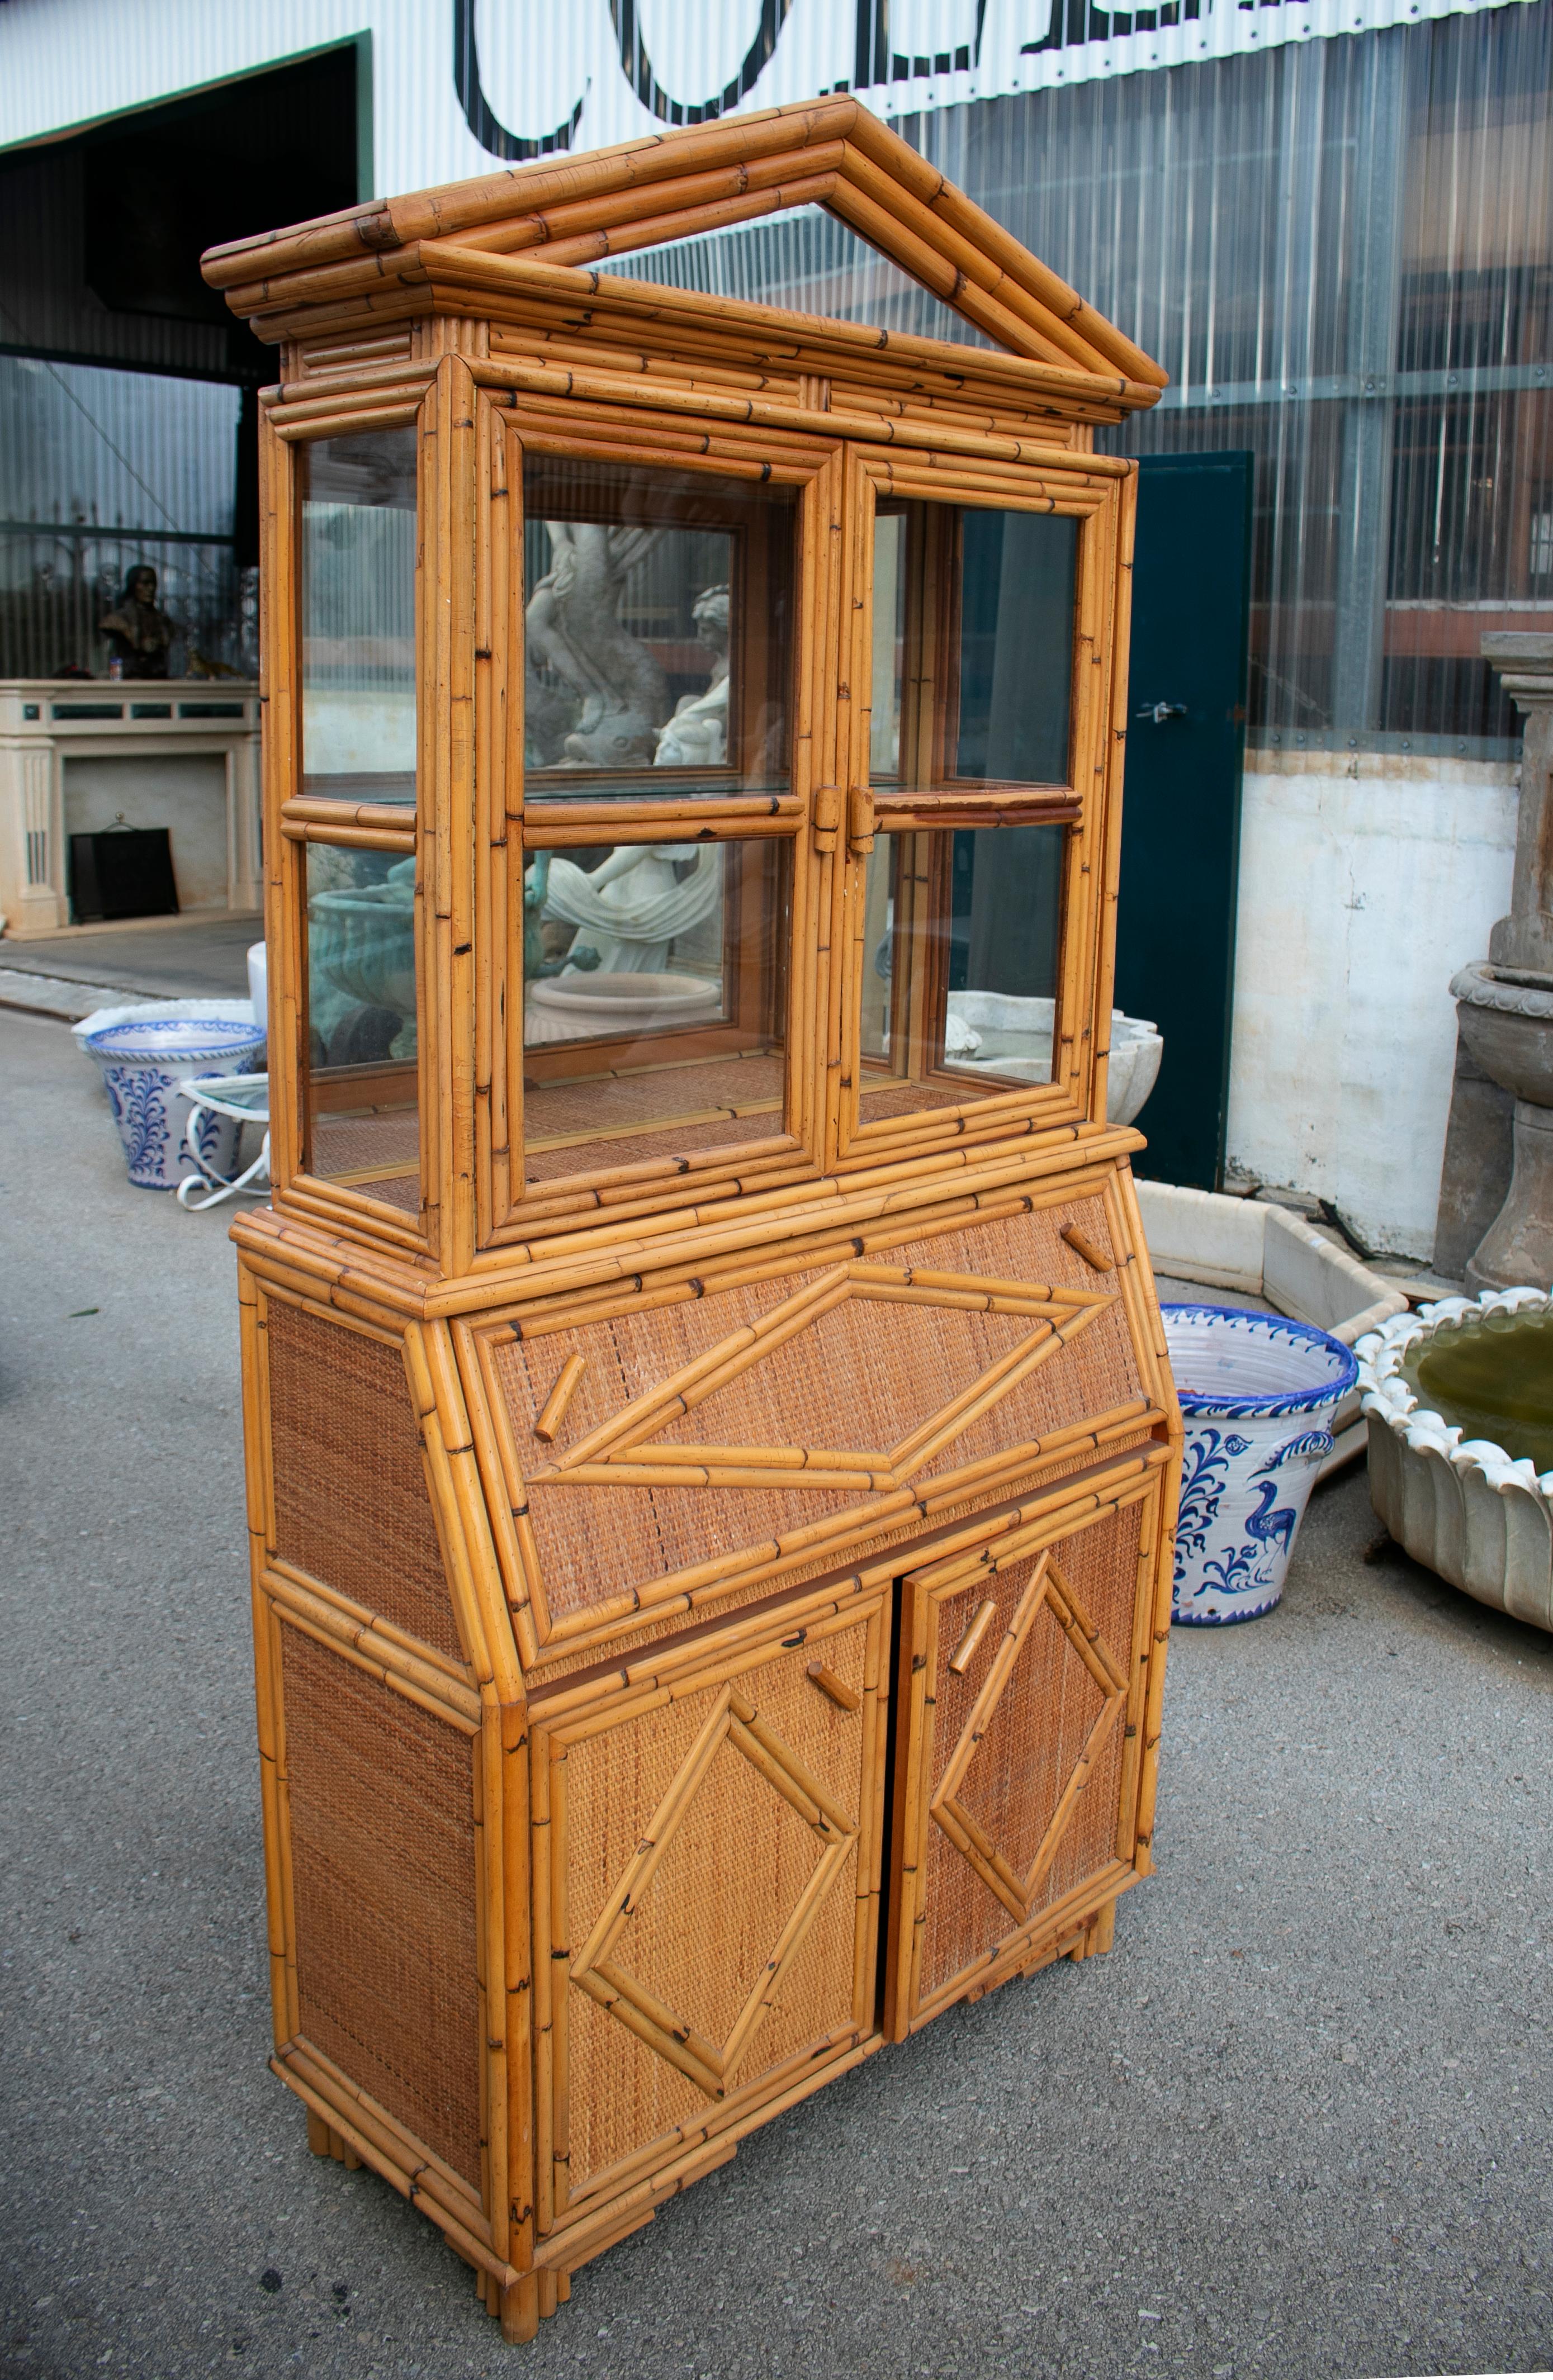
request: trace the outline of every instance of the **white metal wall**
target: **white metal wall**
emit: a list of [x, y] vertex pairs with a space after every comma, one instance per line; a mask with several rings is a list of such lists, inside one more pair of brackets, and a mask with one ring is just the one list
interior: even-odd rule
[[406, 191], [489, 171], [494, 159], [617, 142], [676, 123], [856, 88], [881, 115], [902, 115], [1018, 91], [1033, 91], [1397, 25], [1519, 0], [1262, 0], [1255, 9], [1224, 0], [1168, 0], [1137, 13], [1099, 9], [1088, 0], [578, 0], [561, 9], [543, 0], [8, 0], [0, 10], [0, 150], [235, 79], [319, 48], [366, 36], [372, 45], [374, 182], [378, 193]]

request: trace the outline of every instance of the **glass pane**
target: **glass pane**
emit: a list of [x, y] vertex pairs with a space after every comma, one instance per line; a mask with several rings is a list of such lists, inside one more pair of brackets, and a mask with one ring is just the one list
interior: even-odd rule
[[552, 458], [530, 458], [525, 469], [526, 762], [528, 796], [711, 795], [787, 789], [789, 689], [796, 504], [791, 491], [705, 475]]
[[1043, 825], [938, 833], [880, 834], [866, 870], [861, 1046], [865, 1070], [859, 1110], [861, 1122], [963, 1103], [1051, 1078], [1060, 956], [1065, 829]]
[[415, 613], [417, 432], [407, 427], [310, 443], [301, 448], [302, 785], [307, 794], [335, 798], [414, 803], [416, 761]]
[[1069, 739], [1078, 523], [1057, 515], [966, 509], [962, 513], [958, 716], [953, 769], [958, 777], [1065, 784], [1069, 780]]
[[718, 844], [631, 844], [534, 854], [526, 876], [524, 964], [525, 1134], [528, 1179], [539, 1182], [771, 1138], [783, 1131], [783, 1059], [791, 846], [783, 839], [746, 839]]
[[870, 773], [875, 779], [898, 777], [900, 768], [906, 590], [905, 566], [906, 520], [903, 514], [880, 514], [875, 519], [873, 556], [872, 676], [870, 746]]
[[308, 1171], [418, 1214], [420, 1203], [417, 1031], [417, 956], [414, 920], [415, 859], [387, 853], [309, 843], [307, 851], [307, 978], [309, 1050]]

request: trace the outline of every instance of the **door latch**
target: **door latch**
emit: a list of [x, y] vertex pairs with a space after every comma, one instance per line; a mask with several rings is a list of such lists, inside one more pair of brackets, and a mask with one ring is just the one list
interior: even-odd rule
[[1187, 707], [1184, 703], [1157, 702], [1140, 707], [1134, 715], [1140, 720], [1147, 720], [1156, 724], [1163, 723], [1170, 719], [1187, 716]]

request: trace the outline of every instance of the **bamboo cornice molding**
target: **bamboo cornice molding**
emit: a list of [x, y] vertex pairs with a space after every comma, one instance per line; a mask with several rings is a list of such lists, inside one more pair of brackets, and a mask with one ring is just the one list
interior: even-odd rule
[[[524, 286], [505, 275], [527, 249], [543, 249], [554, 272], [807, 204], [823, 204], [1003, 347], [1010, 356], [1106, 382], [1123, 407], [1151, 404], [1168, 376], [1140, 349], [855, 101], [841, 99], [735, 119], [698, 133], [660, 136], [560, 166], [528, 167], [210, 250], [204, 274], [264, 334], [292, 328], [297, 310], [424, 286], [450, 272], [464, 287]], [[786, 333], [822, 331], [836, 346], [943, 361], [942, 344], [785, 314]], [[588, 275], [576, 286], [624, 313], [644, 303], [645, 285]], [[720, 301], [652, 292], [661, 321], [726, 312]], [[740, 307], [740, 318], [752, 324], [776, 310]], [[965, 349], [966, 366], [989, 361], [983, 350]]]

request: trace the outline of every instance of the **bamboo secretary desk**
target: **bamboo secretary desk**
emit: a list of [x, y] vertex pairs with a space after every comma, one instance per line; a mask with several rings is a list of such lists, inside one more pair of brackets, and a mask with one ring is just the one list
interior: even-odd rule
[[[1107, 1949], [1118, 1894], [1149, 1870], [1179, 1428], [1128, 1166], [1139, 1136], [1106, 1122], [1134, 467], [1093, 453], [1093, 430], [1156, 399], [1159, 370], [851, 99], [840, 98], [524, 168], [212, 251], [204, 271], [283, 358], [262, 414], [266, 855], [274, 1202], [237, 1223], [276, 2070], [306, 2104], [313, 2149], [372, 2166], [444, 2230], [510, 2338], [528, 2338], [591, 2259], [777, 2113], [949, 2007], [1052, 1960]], [[591, 266], [635, 247], [819, 202], [951, 305], [986, 344], [952, 344], [645, 285]]]

